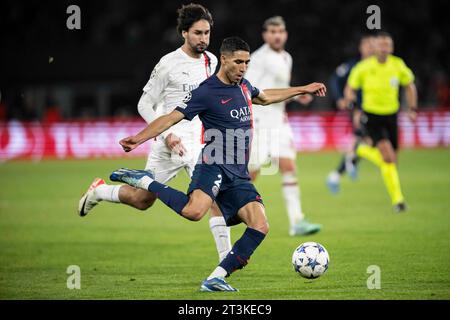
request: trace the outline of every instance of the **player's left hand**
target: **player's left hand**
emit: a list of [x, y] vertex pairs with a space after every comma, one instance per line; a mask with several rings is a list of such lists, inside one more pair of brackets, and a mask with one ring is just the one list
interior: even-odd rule
[[409, 119], [413, 122], [415, 122], [417, 118], [417, 111], [413, 109], [409, 109], [407, 113]]
[[166, 137], [165, 141], [167, 146], [174, 152], [180, 156], [183, 156], [187, 152], [184, 146], [181, 141], [180, 137], [172, 133], [171, 133]]

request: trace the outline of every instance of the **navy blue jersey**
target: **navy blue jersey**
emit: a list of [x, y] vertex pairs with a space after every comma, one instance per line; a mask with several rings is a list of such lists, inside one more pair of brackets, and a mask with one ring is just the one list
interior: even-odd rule
[[253, 125], [252, 104], [251, 100], [259, 95], [259, 90], [251, 85], [249, 81], [243, 79], [240, 84], [228, 85], [219, 80], [217, 76], [213, 75], [202, 83], [197, 89], [193, 90], [189, 96], [185, 98], [186, 108], [179, 107], [175, 108], [184, 114], [185, 119], [192, 120], [197, 114], [203, 124], [205, 145], [200, 156], [203, 163], [219, 165], [229, 177], [249, 178], [247, 166], [249, 159]]

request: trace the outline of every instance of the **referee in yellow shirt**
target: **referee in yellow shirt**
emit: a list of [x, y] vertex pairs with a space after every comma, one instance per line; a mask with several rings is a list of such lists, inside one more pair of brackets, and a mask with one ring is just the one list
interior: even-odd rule
[[345, 92], [346, 101], [356, 101], [356, 90], [362, 89], [362, 108], [365, 115], [363, 119], [373, 147], [366, 145], [359, 145], [356, 151], [357, 155], [369, 160], [379, 167], [385, 184], [396, 212], [406, 211], [405, 201], [401, 189], [397, 168], [398, 134], [397, 115], [399, 108], [399, 86], [404, 87], [408, 106], [408, 115], [413, 122], [416, 118], [417, 102], [417, 93], [414, 81], [414, 75], [401, 58], [392, 55], [394, 46], [392, 37], [388, 33], [382, 32], [377, 35], [375, 41], [375, 55], [360, 62], [353, 68], [349, 76]]

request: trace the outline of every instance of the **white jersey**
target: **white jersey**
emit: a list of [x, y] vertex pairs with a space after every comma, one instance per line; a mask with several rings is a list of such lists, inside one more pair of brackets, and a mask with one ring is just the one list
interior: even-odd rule
[[[253, 107], [254, 123], [254, 133], [249, 164], [249, 171], [264, 170], [261, 174], [272, 174], [276, 171], [270, 171], [279, 166], [265, 166], [275, 158], [282, 158], [295, 159], [296, 155], [296, 151], [293, 142], [293, 134], [286, 116], [285, 109], [285, 101], [267, 106], [260, 106], [256, 105]], [[290, 54], [283, 50], [278, 52], [270, 48], [269, 44], [264, 44], [251, 55], [251, 60], [245, 77], [249, 80], [251, 84], [261, 90], [273, 88], [286, 88], [290, 87], [291, 74], [292, 70], [292, 58]]]
[[[178, 106], [182, 107], [186, 105], [182, 101], [206, 79], [214, 73], [217, 65], [217, 59], [211, 52], [206, 52], [199, 58], [192, 58], [180, 48], [162, 57], [152, 72], [149, 80], [143, 89], [143, 94], [138, 105], [138, 111], [148, 124], [158, 116], [169, 113]], [[198, 117], [194, 117], [193, 121], [183, 120], [163, 133], [163, 139], [170, 133], [174, 133], [183, 140], [188, 135], [190, 139], [194, 132], [198, 137], [200, 143], [201, 127], [201, 123]]]
[[[270, 48], [269, 44], [264, 44], [251, 55], [251, 59], [245, 78], [249, 80], [252, 85], [262, 90], [272, 88], [285, 88], [290, 87], [292, 68], [292, 58], [290, 54], [283, 50], [278, 52]], [[262, 117], [273, 120], [282, 120], [285, 112], [285, 103], [283, 102], [262, 107], [260, 106], [254, 106], [254, 115], [258, 118]]]

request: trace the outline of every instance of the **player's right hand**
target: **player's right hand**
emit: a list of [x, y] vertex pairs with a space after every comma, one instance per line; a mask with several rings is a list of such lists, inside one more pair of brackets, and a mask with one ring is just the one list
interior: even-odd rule
[[129, 137], [127, 137], [119, 141], [119, 143], [122, 147], [125, 152], [129, 152], [135, 149], [139, 144], [133, 135]]
[[349, 108], [349, 103], [345, 98], [342, 98], [338, 99], [336, 103], [339, 110], [345, 110]]
[[179, 156], [183, 156], [187, 152], [184, 146], [181, 141], [180, 137], [179, 137], [172, 133], [171, 133], [166, 137], [165, 142], [168, 148], [179, 155]]
[[308, 93], [317, 95], [322, 97], [326, 95], [326, 86], [322, 83], [312, 83], [303, 87], [303, 89], [304, 93]]

